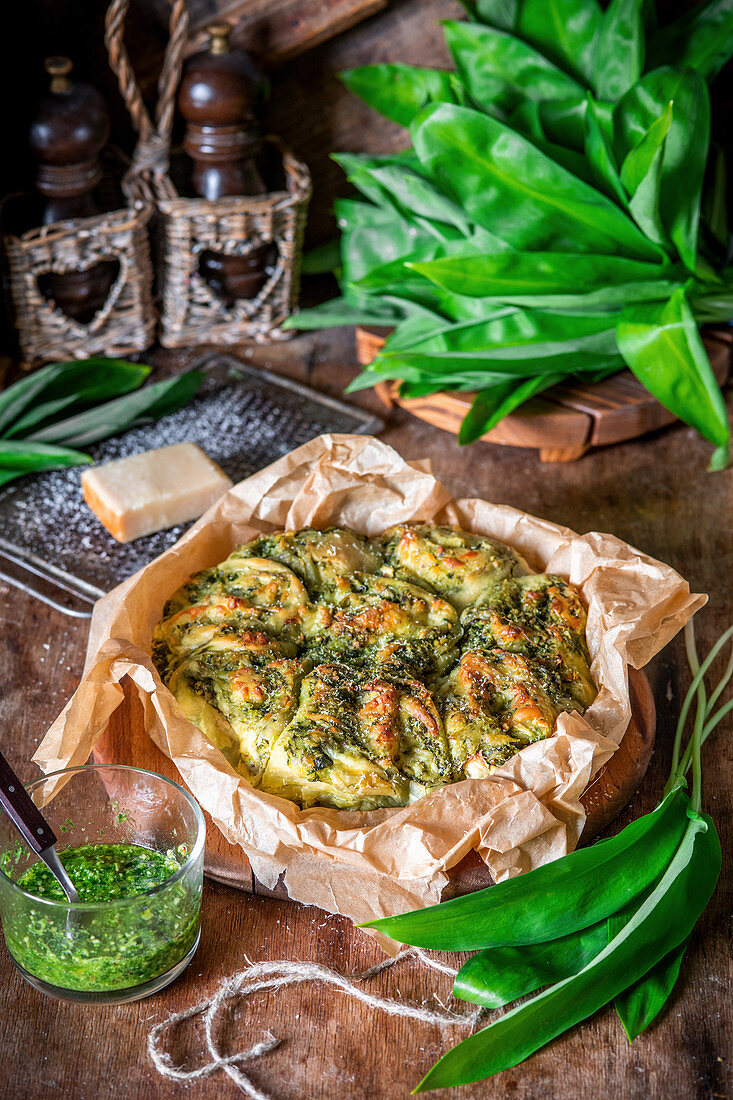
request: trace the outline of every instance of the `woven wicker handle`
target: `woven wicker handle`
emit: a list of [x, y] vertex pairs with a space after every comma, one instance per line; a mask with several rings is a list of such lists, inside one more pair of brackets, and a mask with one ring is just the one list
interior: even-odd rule
[[124, 43], [124, 25], [129, 6], [129, 0], [112, 0], [106, 14], [105, 25], [105, 41], [110, 65], [117, 78], [120, 90], [138, 136], [138, 140], [131, 164], [122, 181], [122, 189], [129, 202], [139, 201], [152, 202], [175, 198], [176, 192], [169, 176], [170, 145], [176, 93], [180, 81], [185, 46], [188, 38], [188, 13], [186, 0], [172, 0], [169, 28], [170, 33], [159, 78], [154, 124], [146, 107]]

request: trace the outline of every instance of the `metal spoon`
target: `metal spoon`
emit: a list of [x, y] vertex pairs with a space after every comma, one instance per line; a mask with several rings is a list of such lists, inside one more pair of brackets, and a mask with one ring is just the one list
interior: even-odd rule
[[70, 902], [81, 902], [80, 898], [61, 862], [55, 849], [57, 838], [50, 826], [28, 794], [24, 786], [4, 756], [0, 752], [0, 804], [27, 844], [47, 866], [59, 883]]

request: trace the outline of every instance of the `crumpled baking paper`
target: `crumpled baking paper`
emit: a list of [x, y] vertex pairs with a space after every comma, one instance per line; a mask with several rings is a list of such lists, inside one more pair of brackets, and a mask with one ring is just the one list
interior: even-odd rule
[[[232, 488], [174, 546], [116, 588], [95, 605], [82, 683], [33, 756], [44, 772], [86, 762], [123, 697], [120, 681], [127, 675], [142, 703], [147, 733], [175, 765], [183, 781], [229, 841], [242, 847], [259, 882], [272, 890], [281, 876], [291, 898], [361, 921], [435, 903], [448, 881], [447, 871], [475, 848], [497, 881], [547, 862], [575, 848], [585, 815], [579, 799], [588, 782], [618, 746], [631, 716], [626, 666], [643, 667], [705, 602], [674, 570], [608, 534], [582, 535], [512, 508], [476, 499], [454, 500], [424, 462], [409, 462], [375, 437], [324, 434]], [[488, 778], [463, 781], [440, 789], [403, 808], [354, 813], [324, 808], [299, 809], [294, 803], [253, 788], [182, 714], [173, 696], [161, 682], [150, 656], [151, 634], [167, 599], [193, 573], [222, 561], [238, 545], [264, 533], [285, 528], [346, 526], [369, 536], [405, 520], [448, 523], [507, 542], [522, 553], [534, 569], [560, 574], [579, 587], [588, 609], [587, 638], [599, 695], [584, 715], [560, 714], [553, 737], [526, 747]]]

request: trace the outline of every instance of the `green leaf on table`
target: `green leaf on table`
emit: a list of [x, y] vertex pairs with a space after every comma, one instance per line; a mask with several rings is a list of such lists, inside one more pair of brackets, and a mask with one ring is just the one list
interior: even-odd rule
[[91, 457], [74, 449], [31, 442], [1, 439], [0, 444], [0, 487], [17, 478], [30, 473], [91, 463]]
[[[555, 939], [587, 927], [615, 913], [646, 890], [664, 872], [682, 840], [687, 824], [684, 812], [689, 800], [679, 787], [674, 788], [653, 812], [636, 820], [617, 835], [487, 889], [413, 912], [368, 922], [366, 926], [376, 928], [399, 942], [440, 950], [475, 950], [493, 946], [515, 946]], [[544, 898], [541, 905], [535, 904], [538, 896]]]
[[672, 104], [668, 103], [664, 112], [652, 124], [625, 158], [621, 167], [621, 180], [629, 196], [628, 208], [637, 223], [651, 240], [670, 251], [671, 247], [661, 216], [661, 191], [665, 144], [666, 138], [673, 119]]
[[437, 102], [458, 102], [452, 73], [429, 68], [422, 68], [399, 64], [383, 64], [360, 67], [340, 72], [339, 78], [347, 88], [374, 109], [386, 117], [404, 126], [409, 126], [413, 119], [427, 104]]
[[633, 985], [616, 996], [614, 1006], [628, 1037], [631, 1042], [655, 1020], [664, 1007], [670, 996], [678, 978], [682, 962], [689, 943], [688, 938], [657, 963], [647, 974]]
[[371, 183], [373, 192], [367, 196], [383, 205], [392, 206], [400, 217], [407, 218], [420, 217], [450, 226], [464, 236], [469, 236], [473, 230], [473, 226], [460, 207], [435, 187], [431, 181], [404, 164], [369, 167], [354, 161], [357, 159], [349, 155], [336, 155], [333, 159], [346, 169], [349, 180], [367, 195], [365, 184]]
[[33, 441], [0, 439], [0, 466], [25, 471], [29, 471], [39, 468], [47, 468], [52, 465], [60, 467], [92, 463], [92, 458], [78, 451], [67, 447], [49, 445]]
[[[27, 435], [30, 428], [56, 418], [58, 413], [71, 406], [95, 404], [117, 395], [122, 395], [138, 388], [150, 373], [150, 366], [99, 357], [80, 364], [69, 364], [70, 367], [83, 366], [85, 371], [69, 370], [46, 388], [43, 395], [47, 399], [36, 403], [11, 425], [4, 435], [11, 437]], [[89, 377], [86, 368], [91, 368]]]
[[634, 147], [626, 156], [621, 166], [620, 175], [622, 184], [630, 196], [633, 196], [644, 179], [651, 172], [653, 163], [661, 151], [673, 120], [673, 105], [670, 100], [663, 112], [649, 127]]
[[593, 62], [596, 74], [595, 91], [598, 99], [614, 101], [620, 98], [640, 77], [643, 71], [645, 54], [645, 35], [643, 17], [644, 0], [612, 0], [603, 15], [601, 25], [597, 35]]
[[463, 419], [458, 434], [458, 445], [466, 445], [474, 442], [490, 431], [504, 418], [525, 402], [561, 381], [566, 375], [564, 371], [553, 374], [544, 374], [528, 378], [518, 383], [501, 384], [478, 392], [469, 411]]
[[421, 262], [409, 262], [410, 267], [447, 289], [465, 295], [505, 299], [509, 295], [567, 295], [575, 291], [580, 294], [603, 288], [617, 287], [627, 283], [651, 282], [678, 274], [680, 269], [673, 266], [647, 263], [615, 256], [584, 253], [510, 251], [497, 254], [450, 257]]
[[90, 359], [55, 363], [39, 369], [9, 386], [0, 393], [0, 434], [4, 434], [23, 415], [28, 423], [37, 423], [42, 418], [32, 419], [43, 405], [54, 404], [57, 409], [65, 406], [55, 404], [69, 397], [84, 403], [90, 403], [114, 395], [136, 389], [150, 373], [150, 366], [102, 357], [95, 357]]
[[[486, 1028], [475, 1033], [446, 1053], [428, 1073], [415, 1091], [469, 1084], [514, 1066], [570, 1028], [589, 1017], [639, 979], [688, 936], [711, 897], [720, 873], [721, 859], [720, 844], [711, 818], [688, 809], [683, 833], [657, 885], [610, 943], [576, 974], [561, 981], [506, 1013]], [[534, 895], [534, 905], [541, 910], [547, 905], [547, 895]], [[604, 888], [601, 876], [596, 879], [595, 890]], [[512, 881], [521, 881], [538, 872], [533, 871]], [[643, 858], [637, 848], [637, 862]]]
[[[425, 171], [465, 210], [470, 218], [518, 249], [621, 254], [637, 259], [657, 261], [662, 254], [612, 201], [543, 155], [531, 142], [490, 116], [462, 107], [443, 105], [427, 109], [413, 124], [414, 145]], [[454, 171], [457, 163], [461, 163], [461, 173]]]
[[309, 330], [350, 325], [393, 325], [399, 317], [398, 312], [376, 299], [363, 304], [341, 297], [326, 302], [309, 309], [302, 310], [290, 316], [283, 324], [285, 329]]
[[621, 181], [612, 142], [609, 138], [607, 122], [594, 99], [588, 94], [585, 121], [585, 137], [584, 146], [586, 158], [590, 162], [594, 184], [623, 208], [628, 208], [627, 197]]
[[659, 214], [665, 230], [686, 266], [694, 273], [697, 263], [697, 248], [701, 197], [710, 136], [710, 100], [706, 84], [700, 75], [692, 70], [677, 71], [670, 68], [660, 68], [645, 75], [617, 104], [614, 115], [618, 151], [621, 160], [644, 138], [650, 127], [672, 102], [672, 118], [664, 143], [664, 151], [659, 163]]
[[473, 100], [486, 109], [512, 109], [522, 97], [540, 101], [555, 99], [584, 99], [585, 91], [574, 79], [554, 65], [530, 45], [515, 36], [479, 24], [462, 21], [445, 21], [444, 26], [446, 41], [461, 79]]
[[455, 997], [493, 1009], [500, 1008], [527, 994], [576, 974], [604, 948], [608, 941], [607, 921], [599, 923], [577, 933], [544, 943], [512, 947], [489, 948], [471, 957], [460, 969], [455, 979], [453, 993]]
[[[584, 146], [586, 99], [585, 93], [568, 99], [546, 100], [539, 104], [541, 123], [553, 150], [561, 147], [582, 153]], [[573, 165], [567, 163], [564, 165], [574, 171]]]
[[516, 22], [516, 33], [546, 56], [558, 66], [591, 86], [595, 79], [594, 41], [602, 23], [602, 12], [597, 0], [522, 0]]
[[710, 81], [733, 56], [733, 5], [730, 0], [711, 0], [709, 4], [697, 6], [663, 29], [652, 39], [649, 49], [650, 68], [665, 64], [681, 68], [693, 68]]
[[472, 18], [489, 25], [507, 31], [511, 31], [515, 29], [519, 16], [519, 11], [522, 0], [460, 0], [464, 7]]
[[34, 442], [53, 443], [64, 443], [74, 446], [85, 446], [130, 428], [140, 420], [161, 417], [189, 402], [196, 392], [204, 378], [202, 371], [189, 371], [184, 374], [152, 384], [136, 392], [113, 400], [42, 429], [26, 438]]
[[715, 445], [716, 449], [711, 464], [712, 469], [723, 469], [730, 460], [730, 431], [724, 399], [712, 369], [684, 290], [679, 288], [666, 304], [650, 304], [626, 307], [619, 317], [616, 332], [619, 349], [625, 361], [634, 374], [661, 404]]

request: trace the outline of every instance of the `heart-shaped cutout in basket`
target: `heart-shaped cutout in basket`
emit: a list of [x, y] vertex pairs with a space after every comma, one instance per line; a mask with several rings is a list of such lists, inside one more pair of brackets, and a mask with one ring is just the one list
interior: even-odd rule
[[199, 258], [198, 269], [199, 274], [211, 290], [229, 307], [242, 300], [253, 301], [259, 298], [275, 267], [278, 255], [277, 245], [273, 242], [257, 244], [245, 253], [222, 253], [209, 249], [202, 251]]
[[39, 291], [51, 308], [60, 312], [83, 331], [93, 332], [104, 323], [117, 301], [125, 283], [125, 267], [122, 257], [105, 256], [82, 268], [52, 269], [37, 273], [36, 280]]

